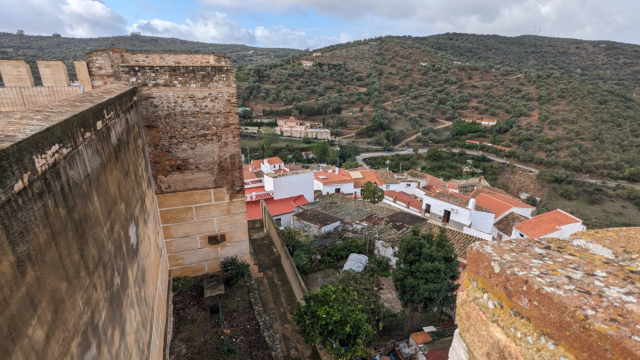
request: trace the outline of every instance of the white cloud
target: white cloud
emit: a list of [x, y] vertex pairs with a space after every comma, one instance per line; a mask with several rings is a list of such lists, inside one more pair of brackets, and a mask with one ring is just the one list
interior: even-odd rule
[[126, 33], [126, 21], [122, 16], [98, 0], [0, 0], [0, 31], [14, 32], [18, 29], [24, 30], [29, 35], [50, 35], [56, 31], [64, 36], [79, 37], [91, 37], [121, 35]]
[[532, 33], [534, 26], [542, 26], [541, 35], [560, 37], [570, 37], [586, 39], [606, 39], [636, 43], [640, 42], [640, 21], [640, 8], [636, 1], [622, 0], [508, 0], [410, 0], [398, 1], [376, 0], [198, 0], [204, 4], [221, 8], [260, 12], [298, 13], [311, 10], [325, 16], [330, 16], [351, 22], [357, 22], [381, 35], [398, 34], [425, 35], [442, 32], [459, 32], [493, 34], [512, 36]]
[[345, 33], [335, 36], [312, 37], [307, 35], [304, 31], [283, 27], [267, 28], [263, 26], [258, 26], [253, 30], [244, 28], [241, 24], [230, 19], [226, 14], [215, 12], [208, 12], [193, 20], [187, 19], [183, 25], [159, 19], [147, 20], [141, 20], [128, 29], [132, 31], [141, 32], [140, 34], [167, 37], [173, 37], [190, 40], [214, 43], [238, 43], [271, 47], [282, 47], [303, 49], [308, 47], [315, 48], [352, 40], [351, 36]]
[[167, 37], [173, 37], [190, 40], [214, 43], [232, 43], [255, 44], [256, 40], [252, 31], [243, 28], [242, 24], [236, 22], [229, 18], [226, 14], [215, 12], [207, 12], [193, 21], [187, 18], [185, 25], [157, 19], [149, 20], [141, 20], [134, 24], [129, 30], [132, 31], [138, 31], [145, 35], [149, 35]]

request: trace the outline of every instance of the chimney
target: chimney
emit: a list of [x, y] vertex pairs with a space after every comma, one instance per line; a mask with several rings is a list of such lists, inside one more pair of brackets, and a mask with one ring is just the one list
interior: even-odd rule
[[410, 207], [410, 201], [407, 201], [406, 208], [409, 209]]
[[475, 198], [471, 198], [469, 201], [468, 208], [469, 209], [473, 211], [474, 209], [475, 211], [475, 206], [476, 200]]
[[420, 211], [421, 216], [424, 216], [426, 211], [426, 206], [424, 202], [421, 207], [421, 213]]
[[396, 203], [397, 199], [397, 195], [394, 195], [393, 202]]
[[335, 173], [338, 174], [339, 172], [339, 168], [337, 167], [334, 169], [336, 170]]

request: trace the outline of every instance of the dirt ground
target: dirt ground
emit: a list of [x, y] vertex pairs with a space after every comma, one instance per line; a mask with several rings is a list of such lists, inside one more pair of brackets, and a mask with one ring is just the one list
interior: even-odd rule
[[385, 307], [386, 307], [393, 312], [397, 313], [403, 310], [401, 302], [398, 297], [398, 294], [392, 279], [391, 277], [381, 277], [383, 286], [378, 292]]
[[322, 285], [332, 282], [336, 280], [338, 276], [338, 272], [334, 269], [328, 269], [320, 271], [314, 273], [310, 273], [305, 276], [304, 281], [306, 287], [308, 291], [319, 290]]
[[[220, 314], [211, 308], [218, 303], [216, 297], [208, 298], [205, 302], [202, 276], [193, 285], [174, 294], [173, 300], [174, 312], [174, 326], [172, 342], [172, 348], [184, 344], [185, 353], [176, 355], [175, 360], [232, 359], [245, 359], [268, 360], [272, 359], [269, 347], [262, 334], [251, 303], [247, 286], [242, 279], [234, 288], [227, 288], [225, 294], [220, 296], [220, 301], [224, 311], [224, 327], [220, 323]], [[238, 351], [235, 355], [223, 356], [219, 351], [226, 329]]]
[[537, 174], [520, 168], [505, 168], [501, 173], [496, 184], [497, 187], [518, 198], [521, 191], [535, 196], [545, 200], [547, 193], [547, 187], [544, 183], [540, 182], [536, 179]]

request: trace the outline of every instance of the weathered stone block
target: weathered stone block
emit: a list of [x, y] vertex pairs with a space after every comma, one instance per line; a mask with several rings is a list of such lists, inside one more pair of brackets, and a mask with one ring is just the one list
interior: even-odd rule
[[194, 213], [194, 209], [191, 205], [187, 207], [175, 208], [163, 210], [160, 210], [160, 216], [163, 224], [166, 225], [170, 224], [186, 222], [195, 220]]
[[211, 220], [196, 221], [187, 223], [183, 223], [171, 225], [163, 226], [164, 238], [166, 240], [197, 235], [216, 232], [216, 219], [209, 219]]
[[200, 190], [198, 191], [187, 191], [178, 193], [162, 194], [157, 194], [158, 201], [158, 205], [160, 209], [185, 206], [192, 205], [197, 205], [201, 204], [210, 203], [213, 201], [211, 190]]
[[169, 240], [165, 241], [165, 244], [168, 254], [171, 254], [186, 251], [199, 249], [198, 237], [189, 237], [187, 238], [182, 238], [173, 240]]
[[219, 232], [223, 232], [236, 229], [243, 228], [248, 228], [247, 222], [247, 218], [246, 213], [243, 214], [225, 217], [216, 219], [217, 231]]

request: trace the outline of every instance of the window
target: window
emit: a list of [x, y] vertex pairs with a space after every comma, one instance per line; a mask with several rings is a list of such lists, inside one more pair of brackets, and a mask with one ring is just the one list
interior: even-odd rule
[[336, 194], [340, 194], [341, 192], [341, 188], [336, 188], [335, 191]]
[[281, 218], [277, 218], [275, 219], [274, 219], [276, 224], [278, 227], [282, 227], [282, 223]]
[[385, 185], [385, 189], [388, 189], [386, 190], [390, 189], [390, 185]]

